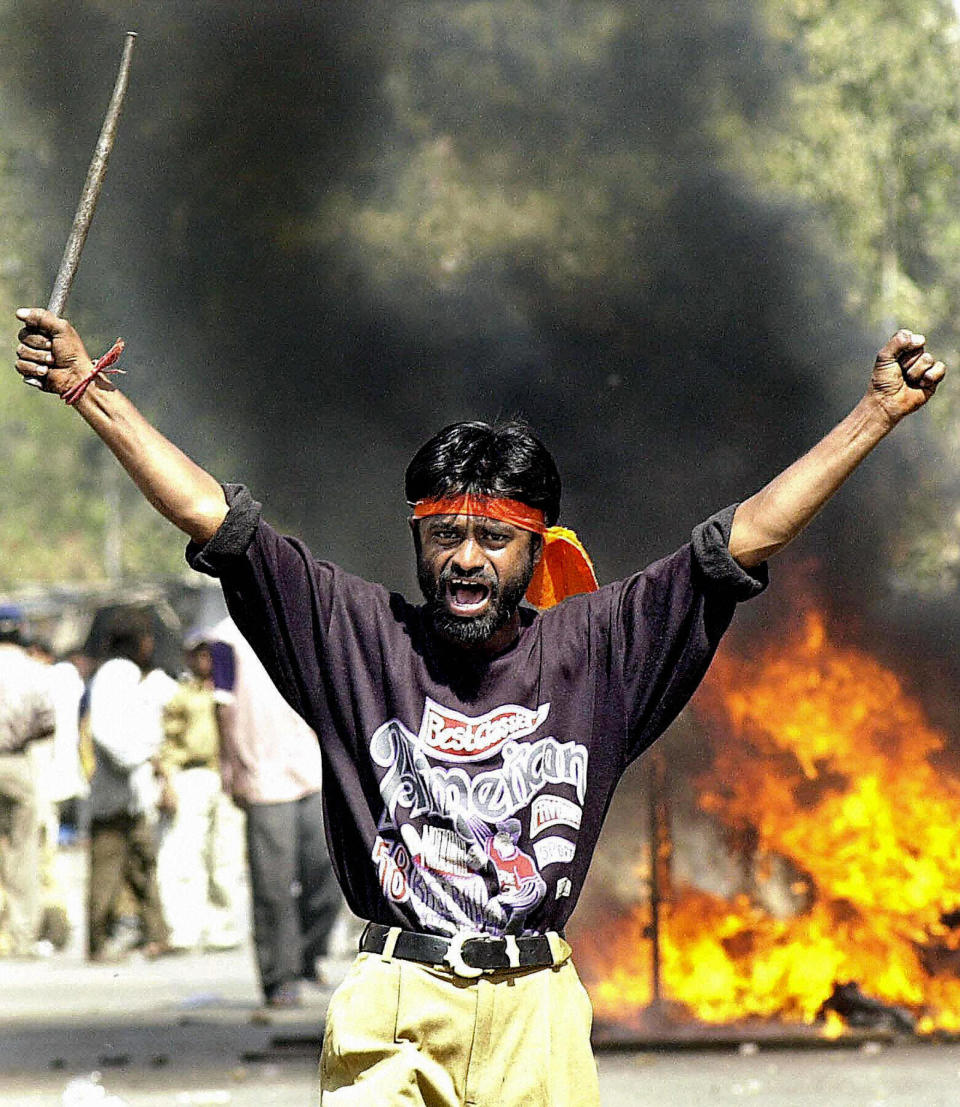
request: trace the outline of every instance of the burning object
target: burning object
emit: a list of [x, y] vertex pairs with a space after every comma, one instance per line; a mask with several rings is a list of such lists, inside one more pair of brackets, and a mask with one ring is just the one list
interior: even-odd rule
[[898, 1034], [914, 1034], [916, 1029], [916, 1020], [909, 1011], [901, 1007], [885, 1004], [865, 994], [854, 981], [836, 984], [831, 994], [823, 1003], [817, 1013], [816, 1019], [817, 1023], [825, 1023], [830, 1013], [836, 1013], [850, 1027], [854, 1029], [889, 1031]]
[[[647, 856], [639, 902], [621, 907], [611, 923], [577, 937], [578, 959], [600, 1021], [624, 1023], [625, 1013], [646, 1011], [657, 993], [702, 1023], [727, 1024], [755, 1021], [813, 1025], [826, 1014], [828, 1033], [871, 1017], [923, 1031], [960, 1029], [960, 932], [950, 925], [960, 901], [960, 780], [947, 762], [947, 737], [933, 728], [895, 674], [865, 652], [831, 641], [823, 617], [810, 613], [800, 631], [750, 657], [736, 657], [729, 648], [719, 656], [694, 704], [700, 726], [710, 738], [710, 766], [692, 779], [696, 816], [709, 821], [742, 874], [723, 894], [684, 883], [675, 863], [672, 880], [651, 879]], [[690, 828], [672, 819], [673, 855], [680, 861]], [[653, 932], [660, 938], [656, 967], [649, 948]]]

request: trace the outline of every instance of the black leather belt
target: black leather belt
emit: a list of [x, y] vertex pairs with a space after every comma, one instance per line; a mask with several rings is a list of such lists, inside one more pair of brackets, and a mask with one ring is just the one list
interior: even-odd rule
[[552, 966], [556, 961], [547, 935], [497, 937], [460, 932], [452, 938], [391, 928], [380, 924], [368, 923], [361, 936], [359, 947], [361, 952], [382, 953], [388, 949], [391, 936], [397, 935], [390, 957], [446, 967], [463, 977], [475, 977], [487, 972]]

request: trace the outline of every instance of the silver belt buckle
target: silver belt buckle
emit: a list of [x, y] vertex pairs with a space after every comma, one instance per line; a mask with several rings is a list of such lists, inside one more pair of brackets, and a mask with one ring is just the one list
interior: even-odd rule
[[454, 937], [450, 939], [447, 950], [444, 956], [444, 961], [456, 975], [469, 979], [481, 976], [485, 970], [481, 968], [468, 965], [463, 959], [463, 945], [466, 940], [484, 937], [467, 931], [457, 931]]

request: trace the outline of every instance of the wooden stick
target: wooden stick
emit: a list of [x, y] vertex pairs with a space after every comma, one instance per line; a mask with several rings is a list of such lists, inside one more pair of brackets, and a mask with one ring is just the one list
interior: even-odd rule
[[113, 145], [127, 84], [133, 47], [137, 36], [135, 32], [127, 32], [120, 65], [113, 92], [90, 165], [47, 309], [58, 316], [62, 313], [74, 279], [105, 175], [107, 164]]

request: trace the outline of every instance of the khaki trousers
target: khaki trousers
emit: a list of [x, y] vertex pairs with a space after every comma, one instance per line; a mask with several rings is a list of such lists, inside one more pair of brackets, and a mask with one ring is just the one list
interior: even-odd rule
[[40, 920], [40, 814], [34, 770], [28, 752], [0, 753], [0, 920], [0, 956], [6, 953], [22, 956], [31, 955], [37, 940]]
[[146, 816], [122, 813], [105, 818], [92, 820], [90, 830], [90, 859], [88, 883], [88, 955], [95, 956], [102, 953], [111, 932], [118, 898], [124, 890], [132, 894], [141, 924], [141, 937], [144, 943], [166, 943], [167, 931], [163, 916], [156, 876], [156, 833]]
[[320, 1068], [320, 1107], [541, 1107], [599, 1107], [598, 1073], [590, 1045], [592, 1007], [569, 956], [569, 947], [557, 938], [567, 960], [550, 968], [500, 972], [465, 981], [448, 970], [361, 952], [332, 998], [327, 1014]]

